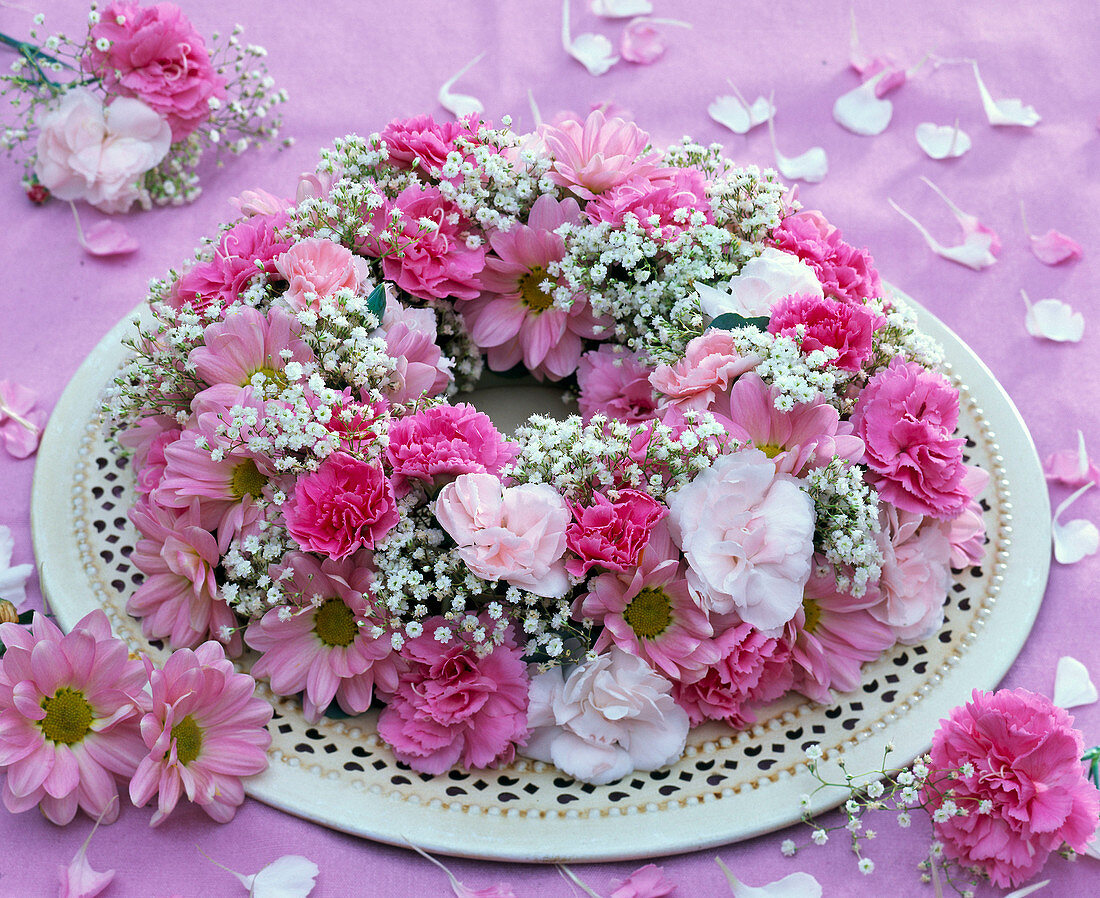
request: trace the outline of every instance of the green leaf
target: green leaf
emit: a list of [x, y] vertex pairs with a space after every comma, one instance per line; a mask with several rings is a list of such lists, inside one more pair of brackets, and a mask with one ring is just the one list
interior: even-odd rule
[[735, 313], [730, 312], [719, 315], [711, 322], [707, 329], [717, 329], [730, 330], [747, 327], [753, 328], [765, 332], [771, 319], [767, 316], [747, 318]]
[[383, 284], [378, 284], [370, 294], [367, 301], [368, 310], [380, 320], [384, 313], [386, 305], [385, 289]]

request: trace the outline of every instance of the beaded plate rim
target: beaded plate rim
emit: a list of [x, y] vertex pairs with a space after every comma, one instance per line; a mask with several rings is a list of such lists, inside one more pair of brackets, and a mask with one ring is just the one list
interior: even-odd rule
[[[269, 770], [245, 783], [248, 794], [276, 808], [347, 833], [401, 846], [409, 839], [435, 852], [497, 860], [548, 862], [635, 859], [717, 846], [778, 829], [800, 819], [799, 795], [814, 790], [804, 763], [797, 760], [769, 775], [683, 797], [613, 805], [589, 797], [576, 806], [556, 807], [531, 798], [507, 805], [482, 801], [461, 787], [462, 799], [424, 798], [417, 790], [430, 781], [415, 774], [371, 781], [371, 771], [349, 776], [292, 747], [296, 725], [333, 752], [358, 744], [366, 754], [388, 753], [372, 732], [373, 719], [331, 720], [309, 727], [296, 700], [274, 697], [263, 684], [260, 691], [276, 708]], [[975, 419], [989, 455], [993, 504], [985, 590], [970, 629], [949, 643], [950, 654], [899, 704], [825, 750], [826, 763], [842, 754], [852, 769], [870, 769], [880, 761], [883, 736], [897, 745], [891, 760], [904, 764], [927, 748], [938, 719], [969, 697], [972, 688], [994, 688], [1023, 648], [1040, 606], [1050, 566], [1050, 503], [1037, 453], [1019, 412], [984, 363], [938, 319], [914, 302], [921, 328], [944, 346], [950, 376], [964, 389], [964, 409]], [[106, 606], [116, 630], [138, 648], [159, 654], [133, 632], [101, 586], [102, 565], [78, 530], [90, 491], [88, 445], [97, 426], [100, 395], [126, 354], [121, 341], [132, 325], [131, 313], [103, 338], [74, 375], [54, 410], [39, 451], [32, 494], [31, 524], [42, 590], [65, 630], [91, 609]], [[770, 718], [740, 734], [714, 724], [692, 730], [684, 759], [649, 778], [698, 769], [743, 747], [756, 748], [824, 719], [826, 707], [802, 700], [788, 700]], [[562, 776], [549, 765], [520, 758], [507, 771], [516, 782]], [[844, 796], [825, 789], [810, 804], [815, 813], [835, 806]], [[1012, 508], [1028, 508], [1027, 528], [1013, 528]], [[478, 784], [503, 774], [491, 771], [473, 783]], [[279, 725], [291, 728], [291, 738], [279, 737]], [[391, 788], [394, 779], [404, 779], [408, 787]], [[584, 825], [584, 840], [577, 838], [577, 825]]]

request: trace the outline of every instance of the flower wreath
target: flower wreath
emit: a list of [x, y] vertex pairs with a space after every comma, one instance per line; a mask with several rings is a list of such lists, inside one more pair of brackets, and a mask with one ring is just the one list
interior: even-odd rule
[[[854, 249], [820, 213], [804, 211], [770, 172], [734, 166], [719, 150], [686, 141], [658, 153], [635, 124], [597, 112], [520, 135], [472, 117], [444, 124], [425, 116], [391, 122], [381, 133], [338, 140], [289, 201], [255, 190], [237, 200], [244, 216], [197, 252], [194, 264], [152, 285], [150, 318], [106, 402], [118, 443], [132, 454], [139, 498], [130, 515], [141, 536], [132, 558], [146, 577], [127, 605], [148, 637], [187, 647], [216, 637], [231, 655], [248, 646], [259, 654], [251, 670], [281, 695], [301, 694], [307, 718], [381, 705], [377, 731], [401, 761], [424, 773], [508, 763], [518, 751], [596, 784], [678, 759], [690, 727], [710, 718], [744, 728], [758, 707], [793, 689], [819, 702], [860, 685], [862, 666], [896, 643], [919, 643], [940, 629], [952, 568], [976, 564], [983, 554], [982, 470], [964, 464], [957, 391], [939, 370], [940, 350], [917, 330], [911, 309], [886, 293], [866, 251]], [[533, 417], [508, 436], [472, 405], [454, 399], [477, 384], [484, 368], [561, 385], [581, 414]]]

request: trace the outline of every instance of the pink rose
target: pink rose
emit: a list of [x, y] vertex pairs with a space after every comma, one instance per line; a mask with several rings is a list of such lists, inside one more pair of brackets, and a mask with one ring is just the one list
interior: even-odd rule
[[883, 296], [883, 288], [878, 274], [873, 265], [873, 260], [866, 249], [858, 250], [841, 240], [841, 232], [816, 211], [803, 211], [786, 217], [771, 235], [776, 247], [799, 256], [813, 268], [823, 288], [824, 293], [848, 304], [861, 305], [863, 299]]
[[966, 468], [962, 456], [965, 440], [952, 437], [959, 415], [959, 394], [943, 376], [899, 357], [871, 380], [861, 393], [851, 419], [856, 435], [863, 439], [866, 446], [864, 461], [882, 498], [900, 509], [945, 520], [957, 517], [965, 508], [971, 496], [964, 483]]
[[[949, 814], [932, 826], [948, 857], [987, 873], [999, 888], [1017, 887], [1037, 874], [1050, 854], [1065, 843], [1078, 852], [1083, 851], [1094, 834], [1100, 809], [1100, 796], [1086, 777], [1080, 760], [1084, 747], [1081, 733], [1073, 728], [1073, 718], [1046, 697], [1023, 689], [1001, 690], [991, 694], [975, 690], [969, 703], [954, 709], [933, 736], [931, 755], [935, 783], [925, 787], [922, 798], [931, 814], [949, 796], [964, 815]], [[944, 776], [965, 766], [972, 769], [971, 775]]]
[[302, 548], [340, 561], [361, 547], [370, 549], [398, 522], [398, 514], [392, 485], [381, 469], [342, 452], [336, 452], [329, 456], [316, 471], [299, 477], [293, 497], [283, 508], [288, 530]]
[[652, 370], [640, 362], [637, 356], [614, 344], [602, 344], [598, 349], [585, 353], [581, 358], [576, 372], [580, 394], [578, 401], [582, 414], [586, 420], [597, 414], [603, 414], [613, 420], [619, 420], [631, 425], [653, 418], [657, 408], [656, 396], [649, 381]]
[[[514, 758], [516, 745], [524, 743], [527, 732], [528, 681], [525, 663], [511, 638], [480, 659], [470, 646], [456, 639], [445, 645], [434, 638], [434, 632], [445, 620], [438, 618], [424, 622], [424, 635], [406, 641], [401, 654], [408, 663], [395, 692], [378, 718], [378, 734], [392, 747], [397, 758], [419, 772], [441, 774], [459, 762], [466, 768], [483, 768], [498, 763], [508, 763]], [[483, 622], [489, 630], [493, 622], [486, 618]]]
[[432, 486], [438, 479], [465, 473], [485, 473], [496, 475], [516, 457], [516, 446], [504, 438], [486, 415], [465, 403], [452, 406], [446, 405], [434, 406], [392, 421], [390, 425], [386, 456], [394, 471], [394, 485], [401, 495], [408, 492], [410, 479], [420, 480]]
[[833, 299], [802, 294], [782, 298], [772, 309], [768, 328], [769, 333], [795, 337], [799, 325], [805, 330], [800, 349], [805, 354], [827, 347], [837, 348], [839, 355], [833, 365], [856, 373], [871, 353], [873, 332], [884, 322], [882, 318], [863, 306], [849, 305]]
[[660, 365], [649, 379], [654, 388], [665, 397], [661, 401], [661, 409], [672, 408], [680, 412], [690, 409], [702, 411], [711, 407], [721, 395], [726, 394], [735, 379], [742, 374], [755, 368], [761, 359], [755, 356], [742, 357], [735, 348], [729, 331], [713, 329], [691, 340], [687, 345], [684, 358], [674, 365]]
[[[209, 100], [225, 98], [225, 79], [215, 71], [202, 38], [177, 6], [164, 2], [151, 6], [143, 6], [131, 0], [116, 0], [100, 10], [101, 20], [90, 29], [88, 55], [82, 59], [82, 68], [102, 79], [110, 92], [140, 99], [169, 122], [172, 143], [184, 139], [210, 116]], [[111, 43], [107, 50], [99, 50], [95, 44], [103, 38]]]
[[390, 382], [385, 391], [387, 399], [394, 404], [402, 404], [425, 397], [433, 397], [445, 391], [452, 381], [453, 359], [443, 356], [438, 344], [436, 315], [434, 309], [407, 307], [394, 300], [387, 303], [381, 327], [386, 343], [387, 354], [396, 361], [396, 367], [390, 376]]
[[340, 289], [357, 291], [360, 284], [360, 277], [352, 252], [338, 243], [322, 238], [312, 237], [298, 241], [274, 260], [275, 270], [290, 284], [283, 298], [296, 310], [310, 309], [319, 310], [321, 298], [333, 296]]
[[35, 158], [35, 176], [52, 194], [63, 200], [82, 200], [107, 213], [125, 212], [143, 195], [142, 176], [157, 165], [167, 154], [171, 140], [169, 128], [153, 109], [138, 100], [121, 97], [105, 107], [97, 97], [84, 88], [74, 88], [63, 95], [58, 103], [40, 119]]
[[567, 547], [577, 556], [566, 563], [567, 570], [573, 577], [585, 577], [593, 566], [620, 573], [636, 564], [640, 553], [647, 546], [653, 526], [669, 514], [667, 510], [646, 493], [631, 489], [622, 489], [613, 501], [599, 491], [593, 493], [594, 504], [586, 506], [569, 503], [574, 520], [566, 529]]
[[565, 530], [571, 516], [562, 497], [548, 484], [527, 484], [505, 488], [493, 474], [466, 473], [443, 487], [436, 501], [435, 514], [442, 527], [458, 544], [458, 554], [475, 575], [486, 580], [503, 580], [517, 587], [544, 597], [557, 598], [569, 592], [569, 582], [562, 556], [566, 546]]

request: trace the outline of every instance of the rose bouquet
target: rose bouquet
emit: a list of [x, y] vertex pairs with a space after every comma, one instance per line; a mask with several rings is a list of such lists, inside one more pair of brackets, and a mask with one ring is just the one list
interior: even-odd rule
[[43, 202], [51, 195], [67, 201], [83, 200], [106, 213], [127, 212], [135, 202], [142, 206], [190, 203], [200, 194], [197, 165], [207, 149], [238, 154], [255, 145], [277, 137], [281, 122], [274, 109], [286, 100], [286, 91], [276, 90], [263, 62], [264, 48], [241, 43], [239, 25], [225, 38], [215, 33], [212, 51], [180, 9], [169, 2], [145, 6], [134, 0], [113, 0], [103, 8], [92, 3], [86, 34], [78, 41], [54, 33], [37, 42], [44, 17], [38, 14], [28, 42], [0, 35], [0, 41], [18, 53], [8, 74], [0, 76], [0, 96], [10, 103], [16, 123], [2, 129], [0, 147], [10, 154], [29, 146], [24, 184], [32, 201]]
[[[127, 605], [149, 638], [186, 648], [215, 637], [231, 655], [254, 650], [252, 670], [281, 695], [301, 695], [306, 717], [380, 709], [376, 729], [400, 760], [425, 773], [506, 763], [517, 753], [552, 762], [573, 777], [597, 784], [668, 764], [681, 754], [689, 728], [709, 719], [746, 727], [759, 707], [793, 690], [819, 702], [860, 686], [862, 667], [896, 643], [916, 644], [939, 631], [952, 573], [983, 557], [984, 527], [978, 499], [988, 476], [963, 461], [958, 392], [939, 369], [940, 350], [917, 330], [911, 309], [885, 292], [870, 260], [817, 212], [804, 211], [769, 172], [736, 167], [715, 148], [686, 141], [659, 152], [634, 124], [596, 112], [520, 135], [473, 118], [441, 124], [426, 116], [391, 122], [381, 133], [338, 140], [289, 200], [254, 190], [238, 200], [243, 216], [198, 250], [193, 263], [155, 283], [128, 362], [106, 399], [117, 443], [132, 456], [138, 499], [130, 514], [141, 536], [131, 559], [146, 577]], [[458, 395], [476, 385], [485, 368], [559, 385], [576, 399], [581, 415], [534, 416], [509, 435]]]

